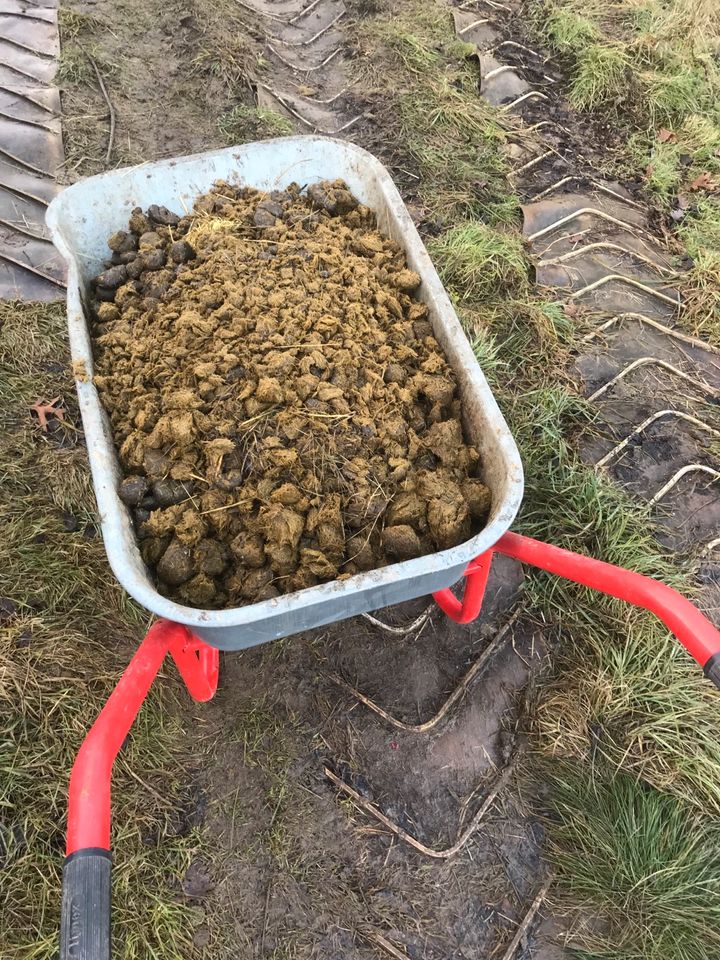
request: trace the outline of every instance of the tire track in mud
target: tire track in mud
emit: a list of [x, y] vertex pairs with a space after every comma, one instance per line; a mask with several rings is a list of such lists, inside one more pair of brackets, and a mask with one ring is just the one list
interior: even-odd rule
[[61, 128], [59, 90], [53, 85], [59, 51], [57, 0], [37, 0], [31, 5], [21, 0], [0, 0], [0, 298], [48, 301], [64, 298], [65, 270], [61, 259], [55, 250], [45, 228], [45, 210], [60, 188], [56, 178], [64, 158]]
[[363, 116], [355, 112], [349, 99], [350, 87], [347, 77], [344, 23], [347, 17], [347, 10], [342, 0], [290, 0], [275, 4], [260, 0], [242, 0], [242, 6], [258, 18], [265, 36], [265, 55], [273, 67], [272, 82], [258, 82], [256, 88], [258, 106], [271, 109], [283, 115], [296, 124], [298, 131], [335, 136], [349, 132]]
[[597, 173], [590, 146], [598, 135], [567, 109], [561, 94], [563, 75], [550, 57], [512, 39], [522, 18], [522, 2], [500, 3], [478, 0], [453, 10], [457, 37], [476, 46], [482, 96], [499, 109], [520, 118], [522, 136], [511, 143], [512, 181], [523, 202], [523, 232], [529, 243], [538, 284], [556, 290], [561, 297], [587, 311], [594, 324], [577, 353], [573, 367], [585, 385], [587, 399], [598, 405], [600, 430], [580, 438], [582, 456], [654, 508], [665, 548], [701, 558], [700, 579], [707, 582], [702, 602], [710, 614], [719, 622], [720, 526], [720, 465], [711, 450], [720, 429], [717, 405], [720, 394], [720, 349], [684, 333], [677, 323], [684, 306], [676, 284], [684, 268], [677, 266], [678, 250], [672, 250], [654, 228], [651, 210], [622, 184], [607, 181]]

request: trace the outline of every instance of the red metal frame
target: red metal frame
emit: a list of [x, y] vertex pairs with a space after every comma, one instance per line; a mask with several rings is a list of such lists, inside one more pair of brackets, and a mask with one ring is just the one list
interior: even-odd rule
[[[112, 765], [168, 652], [172, 656], [191, 696], [198, 701], [210, 700], [217, 689], [219, 652], [198, 640], [186, 627], [162, 620], [151, 627], [83, 743], [70, 777], [66, 862], [63, 874], [63, 897], [60, 951], [63, 960], [109, 960], [111, 933], [110, 909], [111, 893], [110, 838]], [[463, 599], [459, 601], [449, 588], [433, 594], [437, 603], [450, 618], [462, 624], [475, 619], [480, 612], [495, 551], [654, 612], [675, 634], [713, 682], [720, 687], [720, 632], [685, 598], [659, 581], [513, 533], [507, 533], [486, 553], [472, 561], [466, 569]]]
[[720, 633], [696, 606], [676, 591], [659, 581], [608, 563], [584, 556], [512, 532], [504, 534], [493, 548], [469, 564], [465, 574], [466, 580], [463, 598], [460, 602], [448, 588], [432, 595], [443, 611], [456, 622], [466, 623], [479, 615], [494, 550], [582, 585], [651, 611], [663, 621], [702, 668], [720, 652]]
[[85, 739], [78, 754], [70, 776], [66, 851], [68, 855], [87, 848], [110, 849], [111, 794], [111, 774], [113, 763], [168, 652], [172, 656], [190, 694], [196, 701], [203, 702], [212, 698], [217, 688], [219, 657], [218, 650], [201, 643], [185, 626], [160, 620], [151, 627]]
[[[67, 854], [90, 848], [110, 850], [110, 783], [113, 763], [168, 652], [173, 658], [191, 696], [198, 701], [210, 700], [217, 689], [219, 652], [199, 641], [186, 627], [161, 620], [152, 626], [86, 738], [78, 754], [70, 779], [67, 842]], [[477, 618], [481, 608], [494, 552], [499, 552], [591, 588], [649, 610], [664, 622], [701, 666], [706, 667], [720, 656], [720, 633], [692, 603], [663, 583], [616, 566], [573, 553], [514, 533], [507, 533], [487, 552], [467, 566], [463, 600], [458, 600], [449, 588], [436, 592], [434, 598], [443, 611], [456, 622], [467, 623]]]
[[471, 561], [465, 572], [465, 583], [462, 601], [458, 600], [449, 588], [434, 593], [433, 598], [448, 617], [457, 623], [466, 624], [476, 619], [481, 609], [492, 563], [493, 549]]
[[[199, 640], [185, 627], [163, 620], [152, 626], [86, 738], [78, 754], [70, 777], [67, 843], [67, 854], [86, 848], [110, 849], [110, 783], [113, 763], [168, 652], [173, 658], [191, 696], [201, 702], [211, 699], [217, 689], [219, 653]], [[702, 667], [720, 653], [720, 633], [692, 603], [663, 583], [613, 565], [574, 553], [513, 533], [507, 533], [490, 550], [467, 565], [463, 598], [459, 601], [449, 588], [436, 592], [434, 598], [443, 611], [456, 622], [469, 623], [477, 617], [481, 609], [494, 551], [498, 552], [651, 611], [663, 621]]]

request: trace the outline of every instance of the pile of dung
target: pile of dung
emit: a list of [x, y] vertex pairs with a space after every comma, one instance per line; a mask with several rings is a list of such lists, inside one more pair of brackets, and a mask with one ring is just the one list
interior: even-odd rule
[[407, 267], [401, 247], [378, 232], [374, 213], [357, 202], [341, 180], [269, 193], [219, 183], [182, 219], [161, 206], [133, 210], [128, 229], [110, 236], [111, 262], [93, 283], [95, 382], [110, 418], [124, 476], [119, 495], [132, 509], [142, 555], [165, 595], [188, 605], [218, 608], [256, 601], [457, 545], [481, 527], [490, 507], [490, 492], [478, 478], [479, 454], [463, 439], [457, 383], [432, 332], [425, 305], [412, 297], [421, 279]]

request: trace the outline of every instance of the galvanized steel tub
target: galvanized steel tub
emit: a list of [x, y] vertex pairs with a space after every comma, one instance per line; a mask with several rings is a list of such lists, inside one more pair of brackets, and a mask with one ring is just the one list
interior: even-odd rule
[[[109, 563], [119, 582], [134, 599], [157, 616], [186, 625], [204, 641], [222, 650], [237, 650], [437, 591], [459, 581], [469, 561], [490, 548], [511, 525], [521, 502], [524, 478], [517, 448], [409, 214], [387, 170], [374, 156], [354, 145], [318, 135], [275, 139], [112, 171], [72, 185], [51, 202], [46, 219], [55, 244], [68, 264], [67, 313], [71, 353], [76, 375], [76, 385], [104, 541]], [[379, 228], [405, 249], [409, 266], [423, 278], [418, 297], [428, 305], [434, 332], [458, 378], [466, 433], [481, 454], [484, 480], [492, 491], [492, 508], [486, 528], [457, 547], [249, 605], [224, 610], [202, 610], [181, 605], [162, 596], [155, 587], [139, 552], [129, 511], [116, 494], [121, 474], [109, 424], [92, 380], [93, 360], [86, 305], [89, 285], [108, 255], [107, 239], [114, 231], [125, 228], [133, 207], [158, 203], [181, 215], [191, 209], [195, 198], [221, 179], [263, 190], [282, 189], [294, 180], [302, 185], [334, 178], [343, 178], [357, 198], [377, 213]]]

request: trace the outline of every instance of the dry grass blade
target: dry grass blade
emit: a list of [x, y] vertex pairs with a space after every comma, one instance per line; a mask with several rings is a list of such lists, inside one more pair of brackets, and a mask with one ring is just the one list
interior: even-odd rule
[[209, 514], [213, 514], [235, 508], [251, 502], [249, 499], [243, 499], [232, 503], [209, 509], [210, 510], [201, 511], [199, 515], [202, 516]]
[[409, 833], [384, 814], [378, 807], [363, 798], [360, 794], [338, 777], [328, 767], [324, 767], [324, 772], [327, 777], [340, 791], [348, 796], [364, 811], [380, 822], [398, 837], [426, 856], [436, 859], [448, 859], [456, 855], [468, 842], [500, 792], [509, 782], [515, 771], [517, 764], [517, 758], [505, 767], [468, 826], [451, 846], [440, 850], [427, 846]]
[[370, 614], [366, 613], [362, 614], [362, 617], [374, 626], [394, 636], [405, 636], [423, 626], [426, 622], [433, 609], [434, 604], [431, 604], [417, 617], [412, 622], [406, 626], [397, 626], [385, 623], [379, 620]]
[[370, 943], [374, 944], [387, 954], [397, 960], [409, 960], [409, 955], [405, 950], [401, 950], [385, 937], [379, 933], [372, 931], [359, 931], [361, 936]]
[[437, 726], [463, 697], [472, 683], [481, 673], [501, 647], [508, 633], [524, 608], [520, 607], [514, 612], [508, 622], [499, 630], [479, 657], [472, 665], [452, 692], [439, 709], [430, 719], [419, 724], [409, 724], [390, 714], [384, 709], [336, 674], [327, 674], [333, 682], [342, 687], [380, 717], [397, 729], [412, 733], [425, 733]]
[[517, 950], [526, 936], [530, 927], [545, 899], [552, 881], [549, 877], [542, 886], [536, 897], [520, 924], [512, 940], [503, 955], [502, 960], [513, 960]]

